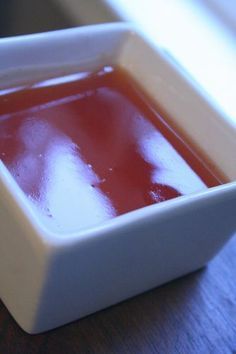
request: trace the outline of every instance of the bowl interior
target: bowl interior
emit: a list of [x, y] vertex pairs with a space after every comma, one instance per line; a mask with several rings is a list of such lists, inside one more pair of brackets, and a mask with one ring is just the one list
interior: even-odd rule
[[[0, 66], [0, 88], [3, 89], [46, 78], [69, 74], [80, 71], [89, 70], [95, 70], [105, 65], [120, 66], [126, 70], [138, 82], [141, 87], [173, 120], [173, 124], [185, 134], [191, 141], [225, 177], [229, 181], [234, 181], [236, 177], [236, 161], [233, 153], [236, 149], [235, 128], [231, 126], [229, 121], [209, 103], [208, 98], [176, 67], [160, 49], [147, 42], [142, 36], [128, 26], [123, 24], [92, 26], [81, 28], [9, 39], [1, 41], [0, 48], [2, 55]], [[12, 180], [12, 193], [17, 187]], [[0, 179], [4, 166], [0, 164]], [[9, 175], [4, 172], [4, 176], [10, 179]]]

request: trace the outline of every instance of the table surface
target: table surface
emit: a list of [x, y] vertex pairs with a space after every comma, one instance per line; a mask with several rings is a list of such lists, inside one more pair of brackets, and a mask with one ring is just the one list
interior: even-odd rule
[[73, 323], [44, 334], [31, 336], [23, 332], [14, 321], [2, 303], [0, 303], [0, 354], [10, 354], [53, 353], [57, 354], [64, 353], [72, 354], [77, 353], [88, 354], [93, 353], [110, 354], [115, 353], [146, 354], [153, 353], [170, 354], [174, 353], [189, 354], [193, 353], [208, 354], [221, 354], [236, 353], [236, 237], [234, 237], [218, 255], [204, 269], [172, 282], [105, 310]]

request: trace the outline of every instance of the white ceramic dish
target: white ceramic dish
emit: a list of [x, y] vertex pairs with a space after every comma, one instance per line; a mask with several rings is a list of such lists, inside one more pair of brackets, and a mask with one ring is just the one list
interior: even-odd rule
[[30, 79], [37, 80], [44, 77], [49, 72], [52, 76], [64, 73], [72, 73], [76, 70], [104, 65], [119, 65], [126, 68], [151, 96], [158, 101], [175, 121], [196, 144], [201, 147], [213, 162], [227, 177], [230, 183], [207, 190], [201, 193], [182, 197], [134, 211], [115, 218], [97, 227], [67, 235], [54, 234], [41, 225], [33, 213], [25, 196], [0, 160], [0, 296], [11, 313], [23, 329], [30, 333], [36, 333], [45, 331], [82, 317], [202, 267], [212, 258], [236, 230], [235, 210], [236, 204], [236, 163], [235, 159], [236, 143], [236, 133], [229, 120], [214, 109], [209, 101], [162, 52], [158, 47], [151, 44], [136, 31], [125, 24], [108, 24], [0, 40], [0, 82], [1, 88], [21, 83]]

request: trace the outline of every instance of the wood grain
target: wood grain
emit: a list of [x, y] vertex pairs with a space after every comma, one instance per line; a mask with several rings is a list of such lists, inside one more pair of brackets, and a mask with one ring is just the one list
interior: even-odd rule
[[118, 305], [90, 316], [84, 319], [45, 334], [32, 336], [25, 334], [14, 321], [2, 303], [0, 303], [0, 354], [44, 354], [51, 353], [55, 354], [66, 353], [99, 354], [114, 353], [147, 354], [151, 353], [170, 354], [174, 353], [187, 354], [195, 353], [206, 354], [228, 354], [236, 353], [236, 238], [233, 238], [223, 250], [205, 269], [170, 283]]

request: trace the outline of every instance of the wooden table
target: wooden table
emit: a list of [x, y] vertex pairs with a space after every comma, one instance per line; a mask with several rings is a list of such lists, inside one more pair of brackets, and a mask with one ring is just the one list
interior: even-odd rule
[[110, 354], [115, 353], [146, 354], [153, 353], [170, 354], [174, 353], [189, 354], [193, 353], [206, 354], [223, 354], [236, 353], [236, 238], [234, 237], [217, 257], [204, 269], [151, 291], [118, 305], [90, 316], [84, 319], [45, 334], [32, 336], [28, 335], [21, 330], [12, 318], [2, 303], [0, 303], [0, 354], [29, 354], [33, 353], [52, 354], [73, 354], [77, 353], [88, 354], [93, 353]]

